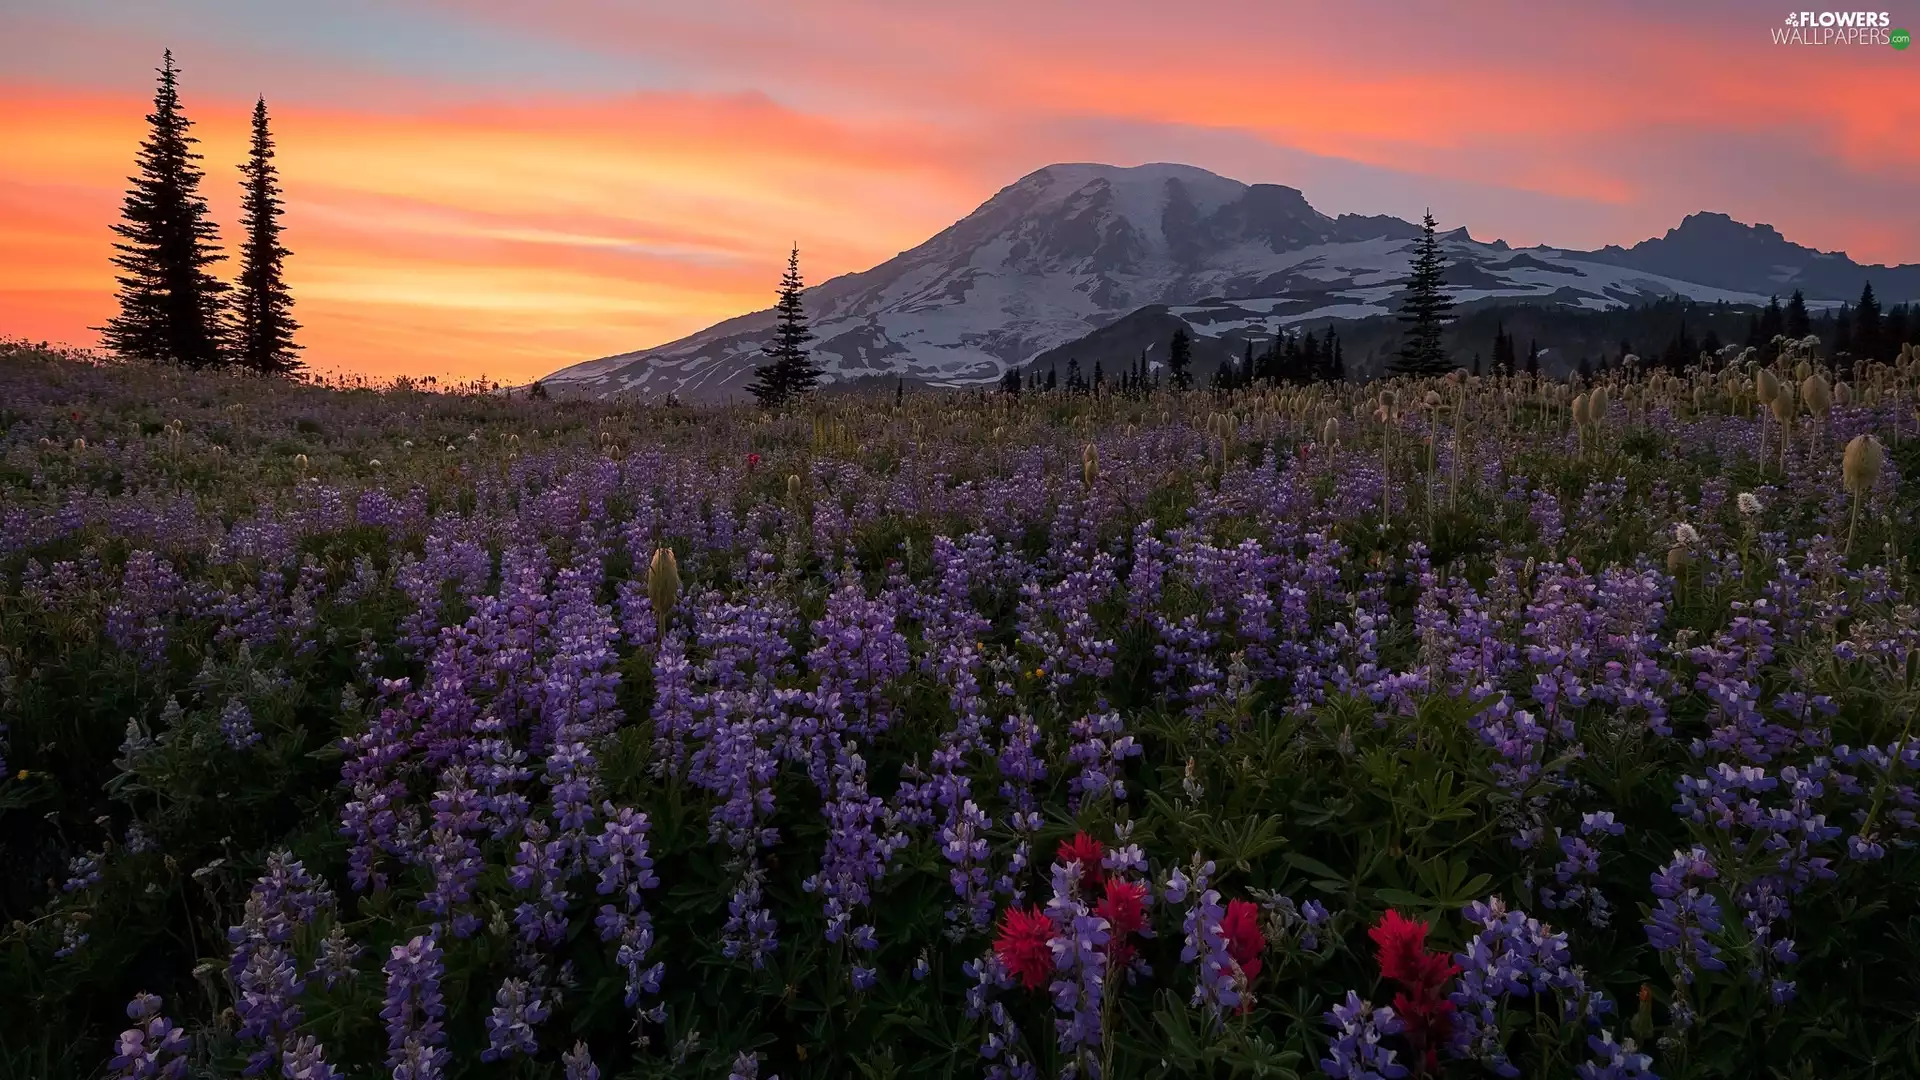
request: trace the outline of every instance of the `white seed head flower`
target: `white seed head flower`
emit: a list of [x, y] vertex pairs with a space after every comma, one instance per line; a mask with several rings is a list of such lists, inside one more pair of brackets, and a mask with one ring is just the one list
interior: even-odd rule
[[1763, 508], [1763, 504], [1757, 495], [1751, 492], [1743, 492], [1738, 494], [1736, 502], [1738, 509], [1743, 515], [1752, 516], [1759, 514]]
[[1698, 532], [1692, 525], [1682, 522], [1675, 525], [1675, 536], [1676, 542], [1682, 545], [1691, 545], [1700, 542], [1700, 536]]

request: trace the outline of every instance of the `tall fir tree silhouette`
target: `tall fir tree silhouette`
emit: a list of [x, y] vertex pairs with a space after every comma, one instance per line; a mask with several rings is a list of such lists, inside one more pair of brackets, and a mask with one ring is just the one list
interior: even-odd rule
[[1192, 377], [1190, 369], [1192, 359], [1191, 338], [1184, 324], [1176, 330], [1170, 342], [1167, 365], [1171, 385], [1174, 389], [1183, 390], [1190, 388], [1192, 384]]
[[1811, 333], [1811, 321], [1802, 291], [1797, 288], [1790, 297], [1784, 313], [1784, 332], [1787, 337], [1793, 339], [1803, 338]]
[[1444, 290], [1444, 266], [1435, 235], [1435, 219], [1429, 210], [1423, 218], [1422, 236], [1417, 244], [1410, 277], [1407, 282], [1408, 295], [1401, 308], [1400, 318], [1407, 326], [1405, 342], [1390, 366], [1394, 372], [1417, 375], [1446, 374], [1450, 366], [1441, 341], [1441, 329], [1451, 314], [1452, 300]]
[[295, 354], [301, 348], [292, 338], [299, 325], [291, 315], [292, 297], [283, 277], [284, 258], [292, 253], [280, 243], [282, 206], [266, 105], [263, 98], [257, 100], [252, 119], [252, 136], [248, 161], [240, 166], [244, 196], [241, 223], [246, 231], [234, 305], [233, 359], [239, 365], [265, 373], [290, 374], [302, 367]]
[[152, 113], [146, 117], [150, 130], [135, 159], [139, 168], [123, 203], [123, 221], [114, 225], [118, 290], [119, 311], [100, 331], [105, 347], [124, 358], [169, 362], [202, 369], [224, 361], [221, 303], [227, 286], [207, 271], [209, 266], [225, 257], [218, 251], [218, 231], [198, 190], [202, 174], [189, 121], [180, 107], [175, 66], [169, 49], [164, 56]]
[[770, 361], [756, 369], [756, 382], [747, 388], [764, 408], [776, 408], [810, 394], [817, 387], [821, 371], [811, 357], [807, 344], [812, 339], [801, 295], [803, 284], [798, 265], [797, 244], [791, 252], [788, 267], [781, 280], [776, 307], [776, 326], [773, 343], [765, 352]]
[[1854, 325], [1853, 344], [1856, 355], [1867, 360], [1883, 359], [1881, 346], [1882, 310], [1869, 281], [1864, 284], [1861, 296], [1854, 310]]

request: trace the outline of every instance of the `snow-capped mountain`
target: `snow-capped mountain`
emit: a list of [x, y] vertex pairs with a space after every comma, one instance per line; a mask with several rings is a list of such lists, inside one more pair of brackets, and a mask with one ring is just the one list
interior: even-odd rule
[[[1358, 319], [1392, 312], [1420, 228], [1393, 216], [1321, 215], [1297, 189], [1271, 184], [1248, 185], [1190, 166], [1162, 163], [1125, 168], [1094, 164], [1059, 164], [1045, 167], [1008, 186], [955, 225], [873, 269], [830, 279], [803, 294], [816, 336], [813, 353], [831, 382], [894, 375], [944, 387], [983, 383], [1058, 346], [1077, 341], [1143, 307], [1164, 305], [1204, 334], [1261, 332], [1312, 319]], [[1646, 267], [1684, 259], [1659, 241], [1589, 253], [1475, 241], [1461, 228], [1443, 236], [1449, 289], [1458, 301], [1494, 300], [1604, 307], [1677, 294], [1705, 301], [1765, 302], [1764, 293], [1682, 279]], [[555, 393], [713, 401], [743, 392], [769, 338], [774, 315], [768, 310], [733, 318], [677, 342], [574, 365], [542, 380]], [[1777, 266], [1747, 274], [1756, 281], [1781, 269]]]

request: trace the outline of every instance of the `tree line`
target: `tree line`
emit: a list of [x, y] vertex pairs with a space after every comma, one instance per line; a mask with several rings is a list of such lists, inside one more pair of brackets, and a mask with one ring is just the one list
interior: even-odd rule
[[137, 169], [114, 231], [118, 311], [99, 332], [106, 349], [123, 358], [176, 364], [192, 368], [232, 367], [274, 374], [291, 374], [300, 370], [291, 295], [283, 277], [284, 261], [291, 253], [281, 242], [282, 201], [265, 99], [258, 99], [253, 110], [249, 155], [239, 167], [243, 192], [239, 273], [231, 285], [209, 269], [224, 259], [217, 226], [200, 191], [202, 156], [179, 98], [178, 71], [169, 49], [164, 55], [146, 138], [137, 153]]

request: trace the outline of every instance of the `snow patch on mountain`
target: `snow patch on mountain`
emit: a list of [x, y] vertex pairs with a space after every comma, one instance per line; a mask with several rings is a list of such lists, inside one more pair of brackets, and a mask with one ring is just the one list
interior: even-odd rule
[[[1394, 311], [1420, 229], [1393, 216], [1321, 215], [1297, 189], [1269, 184], [1246, 185], [1191, 166], [1164, 163], [1125, 168], [1094, 164], [1059, 164], [1028, 174], [926, 242], [867, 271], [838, 276], [803, 293], [816, 338], [812, 347], [828, 382], [896, 375], [942, 387], [984, 383], [1050, 349], [1073, 342], [1146, 306], [1164, 304], [1205, 332], [1279, 326], [1322, 318], [1358, 319]], [[1761, 293], [1682, 279], [1641, 265], [1667, 258], [1647, 245], [1589, 253], [1482, 243], [1458, 228], [1442, 236], [1450, 293], [1461, 303], [1495, 299], [1601, 308], [1676, 294], [1703, 301], [1765, 302]], [[573, 365], [542, 380], [551, 391], [572, 395], [717, 400], [740, 395], [760, 363], [774, 322], [771, 309], [731, 319], [672, 343]]]

